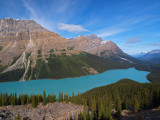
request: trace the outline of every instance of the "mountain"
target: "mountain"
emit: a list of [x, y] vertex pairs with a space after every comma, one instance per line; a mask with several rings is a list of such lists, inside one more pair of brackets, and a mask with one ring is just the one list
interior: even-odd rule
[[153, 50], [146, 53], [139, 57], [136, 58], [140, 60], [141, 60], [152, 63], [156, 64], [160, 64], [160, 49], [155, 49], [157, 50]]
[[135, 58], [141, 57], [142, 56], [146, 54], [148, 52], [141, 52], [141, 53], [130, 55], [131, 56]]
[[22, 20], [16, 19], [6, 18], [4, 19], [0, 19], [0, 73], [1, 71], [0, 78], [0, 82], [9, 81], [22, 80], [41, 79], [45, 78], [56, 79], [70, 77], [78, 77], [83, 75], [94, 74], [110, 69], [126, 68], [130, 66], [130, 63], [137, 63], [137, 60], [129, 56], [122, 51], [114, 42], [110, 41], [104, 41], [100, 38], [95, 35], [85, 36], [80, 36], [75, 38], [67, 39], [62, 37], [56, 33], [50, 31], [44, 28], [32, 20]]
[[54, 53], [59, 54], [63, 53], [64, 48], [66, 50], [65, 53], [68, 54], [74, 53], [76, 52], [72, 50], [68, 51], [67, 48], [66, 43], [66, 39], [55, 33], [47, 30], [35, 22], [31, 20], [24, 20], [10, 19], [6, 18], [8, 19], [1, 19], [0, 22], [0, 36], [1, 42], [0, 40], [1, 49], [0, 60], [1, 58], [1, 63], [5, 65], [11, 62], [13, 58], [23, 54], [23, 57], [26, 53], [30, 53], [32, 57], [37, 58], [37, 55], [38, 55], [38, 51], [42, 51], [42, 55], [38, 57], [39, 58], [44, 58], [48, 57], [49, 52], [54, 48]]
[[[27, 73], [31, 65], [31, 68], [35, 68], [37, 64], [37, 60], [42, 59], [44, 60], [54, 53], [56, 55], [67, 54], [65, 55], [78, 54], [80, 53], [80, 51], [72, 50], [67, 48], [66, 39], [55, 33], [47, 30], [32, 20], [24, 20], [12, 19], [8, 18], [6, 19], [1, 19], [0, 22], [0, 49], [1, 47], [0, 54], [0, 59], [1, 69], [0, 71], [3, 73], [12, 72], [16, 70], [21, 70], [18, 74], [23, 73], [23, 76], [20, 80], [24, 80]], [[23, 72], [22, 71], [22, 70], [23, 68]]]
[[113, 42], [111, 40], [107, 41], [103, 41], [102, 38], [96, 36], [96, 35], [93, 34], [89, 36], [87, 35], [88, 36], [83, 36], [81, 35], [75, 38], [68, 39], [68, 43], [75, 46], [75, 48], [77, 48], [78, 49], [86, 52], [92, 54], [105, 58], [107, 58], [111, 60], [120, 62], [129, 63], [135, 63], [140, 62], [126, 54]]

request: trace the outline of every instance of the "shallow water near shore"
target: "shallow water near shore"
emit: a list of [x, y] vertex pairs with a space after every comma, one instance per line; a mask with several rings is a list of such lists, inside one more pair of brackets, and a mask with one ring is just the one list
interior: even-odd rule
[[73, 90], [75, 94], [82, 93], [87, 91], [93, 88], [102, 86], [114, 83], [121, 79], [126, 78], [131, 79], [138, 82], [142, 83], [146, 83], [149, 82], [146, 78], [146, 77], [149, 73], [150, 72], [136, 70], [135, 68], [128, 68], [130, 69], [125, 69], [109, 70], [103, 73], [92, 75], [84, 76], [76, 78], [68, 78], [56, 80], [40, 79], [42, 80], [35, 80], [20, 82], [12, 82], [0, 83], [0, 92], [5, 93], [7, 92], [8, 94], [13, 93], [17, 93], [17, 95], [24, 94], [33, 94], [31, 93], [38, 94], [43, 94], [43, 91], [45, 88], [46, 94], [52, 94], [52, 93], [58, 96], [59, 92], [63, 92], [64, 94], [69, 93], [67, 94], [72, 95]]

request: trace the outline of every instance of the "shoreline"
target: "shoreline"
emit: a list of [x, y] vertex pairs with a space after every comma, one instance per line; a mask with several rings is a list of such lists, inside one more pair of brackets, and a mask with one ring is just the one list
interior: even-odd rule
[[[82, 75], [83, 76], [71, 77], [64, 78], [54, 79], [48, 78], [40, 79], [28, 80], [20, 81], [22, 80], [16, 81], [11, 81], [14, 82], [26, 82], [40, 80], [52, 80], [57, 81], [63, 79], [77, 78], [89, 76], [101, 74], [108, 71], [117, 70], [124, 70], [133, 68], [139, 71], [149, 72], [148, 75], [152, 72], [141, 70], [136, 69], [136, 67], [130, 67], [128, 68], [119, 69], [117, 68], [113, 69], [104, 71], [105, 72], [99, 72], [96, 74]], [[12, 83], [9, 81], [5, 81], [7, 82], [0, 82], [0, 84], [3, 83]], [[146, 79], [150, 82], [152, 81], [149, 81], [149, 79], [147, 77], [146, 75]]]

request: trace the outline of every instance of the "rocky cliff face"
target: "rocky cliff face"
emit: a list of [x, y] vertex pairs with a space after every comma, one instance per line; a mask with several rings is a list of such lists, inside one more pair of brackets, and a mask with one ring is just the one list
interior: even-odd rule
[[[41, 60], [43, 60], [40, 62], [45, 62], [47, 65], [49, 61], [51, 56], [53, 59], [55, 55], [69, 55], [78, 54], [82, 52], [86, 52], [92, 54], [102, 57], [112, 59], [110, 60], [125, 62], [133, 63], [133, 62], [116, 44], [111, 41], [104, 41], [100, 38], [95, 35], [85, 36], [80, 36], [75, 38], [67, 39], [62, 37], [56, 33], [50, 31], [44, 28], [43, 27], [32, 20], [24, 20], [5, 18], [7, 19], [0, 19], [0, 68], [1, 66], [0, 72], [5, 73], [11, 71], [13, 71], [19, 69], [24, 69], [24, 73], [21, 79], [22, 80], [24, 80], [26, 75], [29, 74], [36, 74], [32, 72], [34, 71], [33, 70], [36, 66], [38, 62], [36, 61]], [[91, 68], [87, 68], [88, 70]], [[37, 69], [38, 73], [39, 69]], [[37, 78], [36, 75], [35, 78]], [[87, 66], [82, 66], [85, 67]]]
[[0, 47], [1, 45], [0, 57], [1, 63], [4, 65], [10, 64], [13, 58], [23, 54], [24, 52], [27, 53], [31, 54], [32, 59], [33, 58], [37, 58], [37, 54], [39, 50], [42, 54], [41, 55], [42, 58], [48, 57], [50, 51], [53, 52], [55, 52], [55, 54], [61, 54], [65, 48], [66, 53], [69, 54], [73, 52], [74, 53], [76, 52], [72, 50], [69, 51], [69, 53], [66, 44], [66, 39], [57, 34], [53, 32], [49, 31], [42, 27], [38, 24], [31, 20], [27, 20], [7, 19], [1, 19], [0, 22]]
[[83, 36], [81, 35], [75, 38], [68, 39], [67, 41], [68, 45], [76, 46], [75, 47], [75, 49], [87, 52], [88, 53], [96, 55], [102, 57], [107, 58], [118, 61], [122, 61], [132, 63], [134, 62], [128, 58], [130, 57], [122, 51], [115, 43], [110, 40], [108, 41], [104, 41], [99, 37], [97, 37], [97, 36], [93, 34], [89, 36], [87, 35], [88, 36]]

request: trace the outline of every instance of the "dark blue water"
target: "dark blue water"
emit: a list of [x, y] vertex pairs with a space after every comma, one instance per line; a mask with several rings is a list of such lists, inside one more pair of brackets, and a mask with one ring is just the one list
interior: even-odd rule
[[70, 96], [74, 90], [75, 95], [76, 94], [79, 92], [82, 93], [87, 91], [93, 88], [106, 85], [117, 82], [119, 80], [124, 78], [128, 78], [142, 83], [150, 82], [146, 79], [147, 74], [149, 74], [149, 72], [143, 71], [139, 71], [134, 68], [128, 68], [130, 69], [126, 69], [110, 70], [100, 74], [92, 75], [85, 76], [77, 78], [69, 78], [57, 80], [47, 80], [49, 79], [36, 80], [20, 82], [12, 82], [0, 83], [0, 92], [6, 93], [4, 92], [11, 93], [17, 93], [17, 95], [24, 93], [30, 94], [34, 93], [35, 94], [42, 94], [44, 89], [48, 95], [52, 93], [57, 95], [58, 97], [59, 92], [68, 93]]

